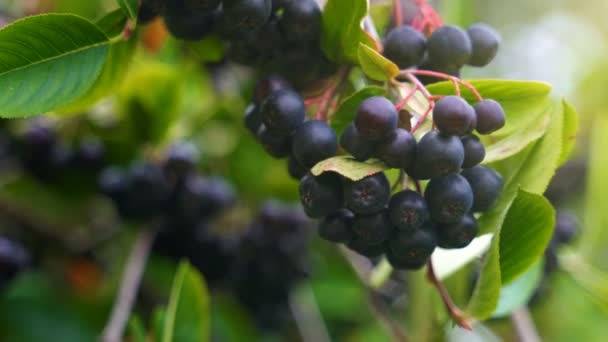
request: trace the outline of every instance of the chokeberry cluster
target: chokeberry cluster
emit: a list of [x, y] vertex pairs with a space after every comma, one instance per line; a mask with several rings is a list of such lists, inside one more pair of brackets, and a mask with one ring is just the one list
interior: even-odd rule
[[496, 203], [503, 186], [503, 180], [497, 172], [480, 164], [485, 156], [484, 145], [472, 131], [485, 134], [499, 130], [505, 124], [505, 115], [498, 103], [491, 100], [484, 100], [472, 106], [458, 96], [446, 96], [438, 101], [433, 114], [436, 130], [429, 131], [418, 142], [410, 132], [397, 127], [398, 115], [394, 105], [385, 97], [371, 97], [362, 102], [356, 113], [354, 121], [343, 133], [340, 140], [342, 147], [361, 162], [375, 156], [391, 168], [402, 169], [417, 185], [422, 180], [429, 180], [424, 193], [406, 190], [391, 195], [391, 187], [388, 178], [381, 172], [356, 181], [348, 180], [334, 173], [327, 173], [317, 176], [308, 173], [302, 179], [300, 185], [300, 197], [306, 213], [313, 218], [322, 218], [318, 232], [325, 239], [346, 245], [363, 255], [373, 257], [385, 254], [394, 267], [404, 269], [417, 269], [424, 265], [436, 246], [444, 248], [464, 248], [477, 236], [478, 228], [474, 213], [489, 211]]
[[276, 158], [288, 158], [287, 164], [289, 173], [294, 179], [300, 179], [318, 162], [336, 155], [338, 150], [338, 144], [337, 137], [333, 130], [326, 122], [319, 120], [306, 120], [306, 106], [303, 98], [284, 80], [275, 76], [271, 76], [260, 81], [256, 85], [253, 102], [247, 109], [244, 117], [245, 125], [263, 147], [267, 153]]
[[[453, 76], [459, 77], [461, 68], [465, 65], [480, 67], [486, 66], [495, 58], [501, 41], [500, 35], [491, 27], [485, 24], [479, 23], [471, 26], [466, 30], [453, 25], [444, 25], [433, 31], [428, 38], [421, 32], [409, 25], [392, 28], [387, 34], [384, 43], [384, 56], [398, 65], [400, 69], [417, 68], [421, 70], [430, 70]], [[433, 82], [434, 78], [422, 76], [421, 81], [426, 84]]]
[[325, 57], [320, 49], [321, 25], [321, 10], [316, 0], [285, 1], [281, 0], [181, 0], [177, 1], [157, 0], [143, 0], [140, 12], [140, 21], [146, 22], [158, 15], [162, 15], [169, 31], [177, 38], [188, 40], [201, 40], [211, 33], [217, 33], [226, 44], [226, 53], [229, 60], [244, 65], [254, 67], [267, 74], [273, 73], [283, 75], [296, 85], [300, 86], [330, 75], [335, 68]]

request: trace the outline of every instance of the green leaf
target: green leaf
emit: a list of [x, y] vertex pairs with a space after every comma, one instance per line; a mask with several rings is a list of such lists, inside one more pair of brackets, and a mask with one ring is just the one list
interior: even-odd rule
[[371, 4], [370, 14], [376, 27], [377, 31], [381, 33], [386, 31], [390, 23], [392, 16], [392, 2], [375, 2]]
[[340, 105], [336, 113], [331, 118], [331, 126], [339, 135], [353, 120], [357, 109], [364, 100], [373, 96], [381, 96], [386, 95], [386, 91], [384, 88], [376, 86], [368, 86], [361, 89], [344, 100]]
[[563, 126], [562, 149], [562, 153], [559, 161], [559, 165], [564, 164], [569, 158], [575, 146], [578, 129], [578, 115], [575, 109], [564, 99], [562, 102], [564, 109], [564, 121]]
[[476, 318], [482, 320], [491, 316], [498, 304], [499, 295], [501, 286], [501, 282], [499, 248], [498, 248], [500, 236], [495, 234], [490, 250], [484, 259], [481, 271], [471, 298], [467, 308], [467, 313]]
[[358, 60], [358, 51], [360, 42], [375, 48], [375, 43], [365, 32], [362, 27], [362, 21], [368, 13], [369, 5], [369, 0], [328, 0], [323, 12], [323, 28], [321, 40], [321, 47], [327, 57], [336, 62], [346, 62], [356, 64]]
[[507, 214], [500, 232], [500, 265], [502, 284], [508, 284], [524, 272], [542, 256], [551, 238], [555, 225], [555, 211], [549, 202], [544, 196], [523, 191], [519, 191]]
[[210, 309], [208, 291], [205, 283], [200, 273], [187, 262], [182, 262], [179, 267], [173, 285], [169, 303], [164, 321], [163, 336], [163, 342], [193, 342], [208, 341], [210, 338]]
[[116, 37], [122, 35], [128, 20], [123, 11], [119, 9], [114, 11], [107, 14], [96, 22], [96, 25], [109, 37]]
[[100, 74], [109, 51], [109, 39], [99, 28], [87, 20], [77, 16], [68, 14], [50, 14], [30, 17], [18, 21], [0, 30], [0, 104], [0, 117], [24, 117], [49, 111], [66, 106], [88, 92]]
[[605, 176], [608, 171], [608, 154], [604, 149], [608, 144], [608, 119], [601, 116], [597, 116], [592, 125], [591, 138], [589, 144], [589, 161], [586, 190], [585, 195], [584, 220], [584, 231], [578, 245], [583, 256], [588, 260], [593, 260], [599, 258], [604, 257], [608, 254], [605, 245], [604, 245], [608, 238], [608, 212], [603, 205], [608, 202], [608, 177]]
[[218, 62], [222, 60], [224, 56], [224, 45], [221, 39], [216, 35], [208, 35], [203, 39], [199, 41], [193, 42], [188, 42], [186, 45], [195, 53], [197, 57], [200, 62]]
[[336, 156], [320, 162], [311, 169], [313, 175], [318, 176], [326, 172], [334, 172], [354, 181], [360, 180], [364, 178], [388, 169], [386, 165], [380, 161], [375, 159], [371, 159], [365, 162], [360, 162], [349, 156]]
[[[498, 131], [482, 138], [486, 147], [486, 153], [485, 164], [505, 159], [516, 154], [525, 149], [528, 145], [542, 137], [549, 124], [551, 103], [550, 98], [551, 86], [545, 83], [528, 81], [482, 80], [474, 80], [470, 82], [484, 98], [496, 100], [502, 105], [506, 114], [506, 125]], [[453, 85], [449, 82], [442, 82], [426, 87], [433, 95], [450, 95], [455, 93]], [[473, 104], [478, 101], [468, 89], [462, 87], [462, 97]]]
[[522, 275], [510, 284], [503, 286], [500, 290], [500, 294], [498, 306], [492, 316], [492, 318], [501, 318], [509, 316], [515, 310], [527, 304], [537, 288], [543, 276], [543, 263], [539, 261], [531, 267]]
[[386, 81], [399, 75], [399, 67], [376, 51], [363, 43], [359, 43], [358, 56], [359, 63], [366, 75], [372, 79], [379, 81]]
[[118, 4], [125, 14], [132, 20], [136, 20], [137, 18], [139, 0], [116, 0]]
[[142, 318], [137, 315], [133, 314], [128, 323], [128, 334], [131, 340], [135, 342], [147, 342], [146, 331]]

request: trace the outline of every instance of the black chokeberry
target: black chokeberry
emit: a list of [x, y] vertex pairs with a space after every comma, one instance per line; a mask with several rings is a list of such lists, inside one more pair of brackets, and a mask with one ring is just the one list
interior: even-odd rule
[[258, 130], [256, 136], [258, 140], [266, 152], [270, 155], [275, 158], [284, 158], [288, 156], [291, 152], [291, 136], [287, 134], [283, 134], [273, 130], [269, 129], [266, 125], [262, 124]]
[[393, 137], [389, 140], [380, 144], [374, 154], [390, 168], [408, 169], [414, 161], [416, 152], [416, 140], [412, 134], [404, 129], [398, 128], [395, 132]]
[[299, 0], [297, 1], [291, 1], [286, 3], [283, 8], [283, 13], [280, 19], [280, 26], [283, 33], [288, 41], [298, 42], [300, 44], [307, 42], [314, 41], [320, 38], [322, 23], [322, 12], [316, 0]]
[[75, 153], [75, 160], [79, 166], [84, 168], [90, 170], [98, 171], [103, 165], [105, 160], [105, 148], [103, 144], [98, 140], [94, 139], [88, 139], [80, 142]]
[[475, 166], [475, 167], [463, 170], [462, 175], [469, 183], [473, 193], [474, 199], [472, 210], [474, 212], [483, 212], [492, 209], [496, 204], [501, 193], [504, 183], [502, 177], [493, 169], [483, 166]]
[[577, 220], [575, 216], [568, 212], [562, 211], [557, 211], [556, 216], [556, 223], [553, 238], [558, 244], [566, 244], [571, 242], [576, 236], [578, 228], [578, 224]]
[[293, 155], [290, 155], [287, 162], [287, 169], [290, 176], [294, 179], [299, 180], [306, 175], [306, 174], [309, 170], [309, 169], [301, 165], [296, 159]]
[[465, 168], [469, 168], [475, 166], [479, 164], [484, 160], [486, 152], [483, 144], [477, 136], [471, 134], [463, 137], [461, 139], [464, 149], [464, 159], [462, 167]]
[[481, 134], [489, 134], [494, 132], [505, 126], [506, 118], [504, 110], [501, 105], [497, 102], [493, 100], [483, 100], [475, 105], [474, 108], [477, 118], [477, 123], [476, 130]]
[[477, 221], [472, 214], [467, 214], [459, 221], [452, 224], [440, 224], [436, 226], [436, 230], [438, 246], [445, 249], [456, 249], [463, 248], [469, 245], [474, 238], [476, 237], [479, 230]]
[[197, 164], [199, 160], [199, 151], [196, 145], [190, 142], [183, 141], [173, 144], [169, 149], [164, 164], [165, 171], [174, 176], [179, 177], [183, 176], [195, 170]]
[[260, 111], [258, 106], [251, 104], [246, 108], [244, 118], [243, 118], [245, 126], [251, 134], [256, 135], [259, 129], [262, 124], [262, 120]]
[[472, 45], [468, 34], [460, 28], [452, 25], [445, 25], [435, 30], [428, 39], [428, 56], [431, 63], [437, 65], [455, 68], [459, 68], [466, 64], [470, 59], [472, 55]]
[[468, 63], [471, 66], [483, 67], [490, 63], [496, 55], [500, 44], [501, 38], [499, 34], [491, 27], [485, 24], [479, 23], [468, 28], [467, 32], [472, 44], [472, 56]]
[[148, 23], [163, 13], [165, 5], [163, 0], [142, 0], [141, 5], [138, 12], [137, 22], [140, 24], [144, 24]]
[[426, 38], [421, 32], [407, 25], [393, 29], [387, 34], [384, 45], [383, 55], [398, 65], [400, 69], [406, 69], [420, 64], [421, 63], [426, 52]]
[[[164, 15], [164, 21], [167, 28], [174, 37], [185, 40], [202, 40], [207, 34], [211, 33], [214, 26], [215, 17], [213, 13], [200, 12], [188, 10], [178, 6], [167, 6]], [[173, 3], [170, 0], [167, 4]]]
[[132, 163], [127, 172], [127, 184], [128, 188], [126, 196], [126, 204], [133, 210], [125, 212], [129, 218], [151, 218], [159, 214], [166, 204], [170, 194], [170, 188], [165, 177], [163, 170], [158, 166], [149, 162], [136, 161]]
[[360, 236], [355, 235], [351, 241], [346, 245], [351, 249], [359, 254], [369, 258], [375, 258], [380, 256], [385, 253], [385, 247], [384, 243], [376, 244], [371, 244], [363, 238], [359, 237]]
[[272, 94], [280, 90], [286, 89], [290, 89], [290, 85], [286, 80], [279, 76], [275, 75], [271, 75], [258, 81], [255, 86], [253, 100], [256, 105], [261, 106], [266, 99]]
[[427, 262], [437, 245], [436, 239], [433, 226], [429, 223], [424, 226], [411, 232], [397, 231], [388, 241], [386, 254], [388, 260], [394, 268], [409, 270], [421, 269]]
[[450, 175], [433, 178], [426, 187], [424, 196], [427, 202], [432, 220], [438, 223], [444, 223], [448, 224], [458, 222], [473, 206], [474, 195], [468, 180], [458, 174], [450, 174]]
[[271, 15], [271, 0], [224, 0], [222, 10], [221, 28], [224, 33], [231, 37], [254, 32], [260, 29], [267, 21]]
[[307, 215], [312, 218], [320, 218], [336, 211], [342, 207], [344, 202], [343, 192], [340, 177], [334, 173], [325, 173], [316, 177], [309, 173], [301, 179], [299, 188], [300, 200]]
[[365, 161], [369, 159], [372, 155], [374, 151], [374, 145], [370, 142], [364, 139], [359, 133], [356, 128], [354, 124], [351, 123], [343, 132], [340, 138], [340, 145], [358, 161]]
[[289, 134], [304, 122], [306, 114], [306, 109], [303, 98], [297, 93], [288, 89], [282, 89], [271, 94], [264, 103], [261, 109], [262, 121], [271, 130], [279, 131], [283, 134]]
[[392, 197], [389, 204], [389, 216], [393, 225], [394, 225], [399, 229], [405, 231], [412, 231], [422, 226], [430, 217], [428, 206], [424, 198], [417, 192], [409, 190], [405, 190], [395, 194]]
[[390, 196], [390, 185], [388, 180], [384, 173], [381, 172], [356, 181], [345, 180], [344, 191], [344, 197], [347, 207], [355, 213], [358, 214], [369, 214], [376, 213], [384, 209], [388, 203]]
[[303, 166], [311, 168], [319, 162], [336, 155], [338, 146], [337, 138], [332, 128], [323, 121], [319, 120], [311, 120], [305, 122], [295, 130], [292, 141], [292, 151], [293, 155]]
[[353, 224], [352, 229], [354, 233], [358, 238], [363, 240], [372, 245], [380, 244], [387, 240], [388, 240], [394, 229], [386, 211], [382, 211], [377, 213], [369, 215], [356, 215]]
[[408, 174], [416, 179], [428, 179], [460, 171], [464, 160], [464, 148], [461, 141], [458, 137], [443, 134], [436, 130], [432, 130], [423, 136], [418, 143], [414, 165], [408, 170]]
[[346, 209], [341, 209], [323, 218], [319, 224], [319, 234], [323, 239], [337, 243], [349, 243], [353, 238], [353, 229], [354, 214]]
[[365, 139], [371, 141], [382, 141], [391, 137], [397, 127], [398, 119], [398, 113], [395, 107], [387, 98], [379, 96], [375, 96], [367, 99], [361, 103], [357, 110], [354, 122], [358, 132]]
[[462, 135], [470, 131], [475, 128], [476, 117], [475, 110], [465, 100], [458, 96], [446, 96], [438, 101], [433, 111], [433, 120], [438, 129], [443, 133], [451, 135]]

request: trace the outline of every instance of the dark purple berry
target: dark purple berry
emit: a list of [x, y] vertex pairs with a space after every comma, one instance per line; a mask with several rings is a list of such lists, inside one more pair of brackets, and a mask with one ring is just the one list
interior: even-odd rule
[[472, 210], [474, 212], [484, 212], [493, 208], [496, 204], [501, 193], [504, 183], [502, 177], [493, 169], [483, 166], [475, 166], [475, 167], [463, 170], [462, 175], [469, 183], [473, 193], [474, 199]]
[[462, 143], [464, 148], [464, 159], [462, 167], [465, 168], [469, 168], [475, 166], [479, 164], [484, 160], [486, 152], [483, 144], [477, 136], [473, 135], [468, 135], [461, 138]]
[[394, 229], [386, 211], [382, 211], [375, 214], [367, 215], [356, 215], [353, 224], [352, 229], [355, 235], [360, 239], [372, 245], [380, 244], [387, 240], [388, 240]]
[[308, 173], [309, 169], [303, 166], [297, 161], [293, 155], [290, 155], [287, 162], [287, 167], [289, 175], [294, 179], [299, 180], [303, 177]]
[[307, 215], [312, 218], [320, 218], [336, 211], [342, 207], [344, 202], [343, 197], [343, 192], [340, 177], [334, 173], [326, 173], [316, 177], [309, 173], [302, 178], [299, 186], [300, 200]]
[[346, 209], [341, 209], [323, 218], [319, 224], [319, 235], [325, 240], [337, 243], [349, 243], [353, 238], [353, 229], [352, 231], [354, 217], [353, 213]]
[[357, 110], [354, 122], [358, 132], [365, 139], [371, 141], [382, 141], [391, 137], [397, 127], [398, 119], [398, 113], [394, 105], [385, 97], [375, 96], [367, 99], [362, 103]]
[[279, 76], [271, 75], [260, 80], [256, 83], [254, 91], [254, 95], [253, 100], [256, 105], [261, 106], [266, 99], [272, 94], [280, 90], [286, 89], [290, 89], [289, 83], [284, 79]]
[[433, 120], [438, 129], [444, 134], [455, 135], [462, 135], [473, 130], [475, 128], [474, 124], [476, 120], [475, 110], [465, 100], [458, 96], [446, 96], [438, 101], [433, 111]]
[[500, 44], [501, 38], [497, 31], [485, 24], [475, 24], [468, 28], [467, 32], [472, 44], [472, 55], [468, 63], [471, 66], [483, 67], [490, 63], [496, 55]]
[[385, 40], [383, 53], [385, 57], [389, 59], [398, 65], [400, 69], [406, 69], [420, 64], [421, 63], [426, 52], [426, 39], [424, 35], [410, 26], [406, 25], [398, 28], [392, 29], [387, 35]]
[[412, 231], [422, 226], [430, 217], [429, 210], [426, 201], [419, 193], [407, 190], [394, 194], [389, 203], [389, 214], [391, 221], [398, 229], [406, 231]]
[[436, 130], [433, 130], [424, 135], [418, 143], [414, 165], [408, 170], [408, 174], [416, 179], [429, 179], [460, 171], [464, 160], [464, 148], [460, 139], [455, 136], [445, 135]]
[[460, 28], [452, 25], [445, 25], [435, 30], [428, 39], [428, 53], [429, 59], [432, 64], [455, 68], [459, 68], [466, 64], [470, 59], [473, 53], [470, 39], [467, 33]]
[[259, 129], [256, 136], [258, 140], [268, 154], [275, 158], [284, 158], [288, 156], [291, 152], [291, 138], [289, 135], [285, 135], [272, 130], [268, 129], [266, 125], [262, 124]]
[[447, 224], [459, 222], [463, 216], [472, 209], [474, 196], [471, 187], [465, 178], [457, 174], [451, 174], [449, 175], [431, 179], [426, 188], [424, 196], [427, 202], [432, 220], [438, 223], [445, 223]]
[[434, 228], [428, 223], [419, 229], [407, 232], [401, 231], [396, 232], [390, 239], [387, 244], [387, 258], [393, 267], [398, 269], [413, 270], [420, 269], [426, 264], [436, 247], [437, 242], [434, 232]]
[[451, 224], [440, 224], [436, 226], [436, 230], [438, 243], [438, 246], [445, 249], [456, 249], [463, 248], [469, 245], [476, 236], [479, 230], [477, 221], [472, 214], [467, 214], [458, 222]]
[[280, 19], [280, 27], [287, 40], [301, 44], [305, 42], [314, 41], [320, 38], [322, 25], [322, 12], [316, 0], [299, 0], [297, 1], [291, 1], [286, 3], [283, 9], [283, 13]]
[[378, 145], [375, 155], [386, 164], [389, 168], [409, 169], [414, 160], [416, 152], [416, 141], [413, 135], [404, 129], [399, 128], [395, 132], [394, 136], [389, 140]]
[[348, 208], [357, 214], [372, 214], [383, 210], [388, 203], [390, 196], [390, 185], [388, 180], [384, 173], [378, 173], [356, 181], [346, 180], [344, 187], [344, 197]]
[[284, 89], [272, 93], [264, 103], [261, 109], [262, 121], [269, 129], [282, 132], [282, 134], [289, 134], [299, 126], [301, 125], [305, 118], [306, 114], [306, 109], [303, 98], [297, 93], [288, 89]]
[[493, 100], [483, 100], [474, 106], [477, 118], [477, 123], [476, 130], [481, 134], [489, 134], [494, 132], [505, 126], [506, 118], [504, 110], [501, 105], [497, 102]]
[[311, 120], [305, 122], [295, 130], [292, 141], [292, 151], [293, 155], [303, 166], [311, 168], [321, 161], [336, 155], [338, 146], [337, 138], [332, 128], [323, 121], [319, 120]]
[[372, 156], [374, 149], [374, 145], [361, 137], [354, 124], [350, 124], [343, 132], [340, 138], [340, 145], [358, 161], [364, 161], [368, 160]]

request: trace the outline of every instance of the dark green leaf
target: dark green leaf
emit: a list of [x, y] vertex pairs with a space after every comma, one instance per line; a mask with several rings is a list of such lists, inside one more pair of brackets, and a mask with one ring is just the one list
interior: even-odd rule
[[539, 261], [509, 285], [503, 286], [500, 290], [500, 294], [498, 306], [492, 317], [495, 318], [500, 318], [509, 316], [513, 311], [527, 304], [537, 288], [543, 276], [543, 264]]
[[0, 30], [0, 104], [0, 117], [22, 117], [42, 113], [66, 106], [88, 92], [100, 74], [109, 51], [109, 39], [97, 26], [78, 16], [66, 14], [50, 14], [30, 17], [20, 20]]
[[142, 320], [139, 316], [134, 314], [130, 319], [128, 323], [128, 333], [131, 340], [135, 342], [147, 342], [146, 332], [144, 324]]
[[368, 13], [369, 0], [328, 0], [323, 12], [323, 29], [321, 42], [321, 46], [326, 55], [332, 60], [338, 62], [347, 62], [356, 64], [358, 60], [357, 53], [360, 42], [375, 48], [375, 43], [365, 32], [362, 27], [362, 21]]
[[135, 20], [137, 17], [139, 0], [116, 0], [118, 4], [123, 11], [131, 20]]
[[360, 162], [349, 156], [336, 156], [320, 162], [311, 169], [312, 174], [316, 176], [326, 172], [334, 172], [354, 181], [360, 180], [364, 178], [388, 169], [386, 165], [380, 161], [375, 159], [371, 159], [365, 162]]
[[96, 25], [109, 37], [115, 37], [124, 34], [125, 25], [127, 24], [128, 19], [123, 11], [118, 9], [109, 13], [96, 22]]
[[200, 273], [187, 262], [182, 262], [179, 267], [174, 281], [169, 304], [167, 308], [163, 331], [163, 342], [193, 342], [208, 341], [210, 338], [210, 308], [208, 292], [206, 285]]
[[360, 42], [358, 52], [358, 57], [359, 63], [367, 76], [378, 81], [386, 81], [395, 77], [399, 74], [399, 67], [391, 61], [387, 59], [375, 50]]
[[331, 126], [339, 135], [353, 120], [357, 109], [363, 101], [369, 97], [386, 95], [386, 91], [384, 88], [376, 86], [368, 86], [363, 88], [344, 100], [340, 105], [336, 113], [331, 117]]
[[495, 234], [490, 250], [484, 259], [480, 273], [471, 298], [467, 308], [467, 313], [476, 318], [482, 320], [491, 316], [498, 304], [499, 296], [501, 285], [500, 263], [499, 256], [499, 248], [498, 248], [500, 236]]

